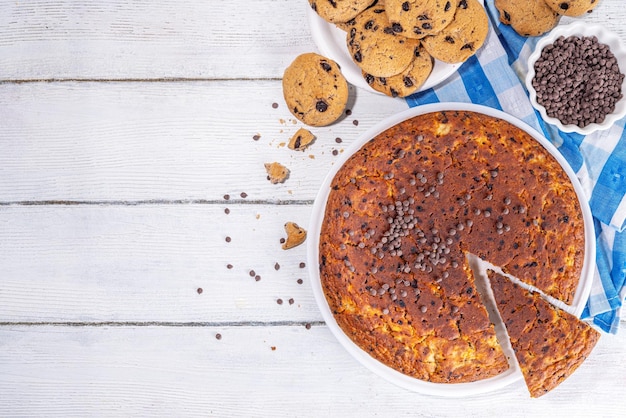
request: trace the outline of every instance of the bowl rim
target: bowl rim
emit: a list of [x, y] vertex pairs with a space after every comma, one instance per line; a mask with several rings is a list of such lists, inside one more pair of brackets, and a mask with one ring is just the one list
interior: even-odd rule
[[596, 36], [599, 42], [609, 46], [618, 63], [621, 72], [626, 74], [626, 47], [617, 34], [610, 31], [603, 26], [582, 21], [575, 21], [567, 24], [558, 26], [538, 41], [528, 59], [528, 70], [524, 81], [532, 105], [540, 114], [544, 121], [555, 126], [563, 132], [570, 133], [574, 132], [583, 135], [587, 135], [597, 131], [607, 130], [626, 115], [626, 76], [622, 83], [622, 93], [624, 97], [617, 102], [614, 111], [606, 116], [602, 124], [592, 123], [582, 128], [572, 124], [566, 125], [556, 118], [548, 116], [545, 107], [538, 103], [536, 91], [532, 85], [532, 81], [536, 74], [534, 65], [545, 46], [551, 44], [561, 36], [567, 37], [572, 36]]
[[559, 163], [567, 174], [575, 189], [583, 215], [585, 239], [585, 253], [581, 276], [572, 305], [558, 306], [579, 317], [583, 310], [591, 290], [592, 282], [595, 272], [595, 235], [592, 215], [581, 184], [570, 166], [554, 145], [535, 129], [519, 119], [502, 111], [481, 105], [466, 103], [444, 102], [417, 106], [388, 117], [366, 131], [355, 140], [335, 163], [325, 178], [316, 196], [310, 218], [307, 242], [307, 265], [313, 294], [325, 322], [334, 336], [349, 354], [365, 367], [379, 376], [403, 388], [423, 394], [447, 397], [460, 397], [493, 392], [523, 379], [515, 360], [509, 362], [510, 368], [499, 375], [475, 382], [450, 384], [429, 382], [408, 376], [376, 360], [354, 343], [338, 325], [331, 311], [323, 291], [319, 271], [319, 239], [331, 182], [344, 163], [366, 143], [387, 129], [414, 116], [441, 111], [470, 111], [502, 119], [524, 130], [542, 145]]

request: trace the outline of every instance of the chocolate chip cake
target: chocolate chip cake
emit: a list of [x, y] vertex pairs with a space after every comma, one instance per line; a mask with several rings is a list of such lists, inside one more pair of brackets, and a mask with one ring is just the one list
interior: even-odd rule
[[474, 254], [565, 303], [572, 303], [581, 273], [584, 253], [584, 224], [576, 193], [567, 175], [552, 155], [527, 133], [504, 120], [470, 111], [443, 111], [416, 116], [387, 129], [368, 142], [340, 168], [332, 181], [320, 234], [319, 265], [322, 288], [337, 323], [352, 341], [377, 360], [405, 374], [429, 382], [448, 383], [471, 382], [498, 375], [509, 367], [475, 284], [466, 254]]

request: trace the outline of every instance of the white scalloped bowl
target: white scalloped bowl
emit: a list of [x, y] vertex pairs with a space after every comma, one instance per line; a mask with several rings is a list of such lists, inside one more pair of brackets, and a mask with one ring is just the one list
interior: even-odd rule
[[596, 36], [600, 43], [608, 45], [617, 60], [621, 72], [626, 73], [626, 49], [618, 36], [600, 25], [592, 24], [582, 21], [577, 21], [569, 24], [558, 26], [538, 41], [533, 52], [529, 57], [528, 70], [525, 81], [533, 107], [539, 111], [543, 120], [555, 126], [563, 132], [574, 132], [585, 135], [610, 128], [614, 123], [626, 115], [626, 76], [622, 84], [622, 92], [625, 96], [617, 102], [613, 113], [607, 115], [601, 124], [593, 123], [582, 128], [572, 124], [565, 125], [558, 119], [548, 116], [545, 107], [538, 103], [536, 92], [532, 85], [535, 74], [534, 66], [544, 47], [552, 43], [561, 36], [567, 37], [572, 36], [587, 37]]

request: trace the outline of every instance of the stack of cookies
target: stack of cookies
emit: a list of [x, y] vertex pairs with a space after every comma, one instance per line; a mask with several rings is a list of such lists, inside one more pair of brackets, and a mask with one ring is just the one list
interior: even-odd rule
[[495, 5], [499, 12], [501, 22], [511, 26], [517, 33], [523, 36], [539, 36], [553, 29], [558, 23], [562, 16], [576, 17], [592, 11], [598, 4], [600, 0], [495, 0]]
[[433, 68], [433, 58], [450, 64], [464, 62], [482, 46], [488, 33], [488, 18], [486, 12], [478, 0], [378, 0], [372, 4], [372, 0], [309, 0], [310, 5], [323, 19], [336, 25], [347, 32], [346, 41], [348, 50], [354, 62], [361, 70], [364, 78], [372, 88], [393, 97], [405, 97], [417, 91], [429, 76]]

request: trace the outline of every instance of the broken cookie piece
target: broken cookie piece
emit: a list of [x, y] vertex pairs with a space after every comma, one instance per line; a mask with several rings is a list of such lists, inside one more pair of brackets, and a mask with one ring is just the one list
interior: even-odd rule
[[288, 148], [298, 151], [302, 151], [306, 149], [316, 138], [310, 131], [304, 128], [300, 128], [292, 137], [289, 142]]
[[282, 247], [285, 250], [293, 248], [301, 244], [305, 241], [307, 234], [306, 230], [293, 222], [287, 222], [284, 226], [287, 236], [286, 240]]
[[265, 168], [267, 172], [268, 176], [268, 180], [273, 184], [282, 183], [286, 180], [289, 175], [289, 171], [286, 167], [281, 164], [277, 162], [270, 163], [265, 163]]

